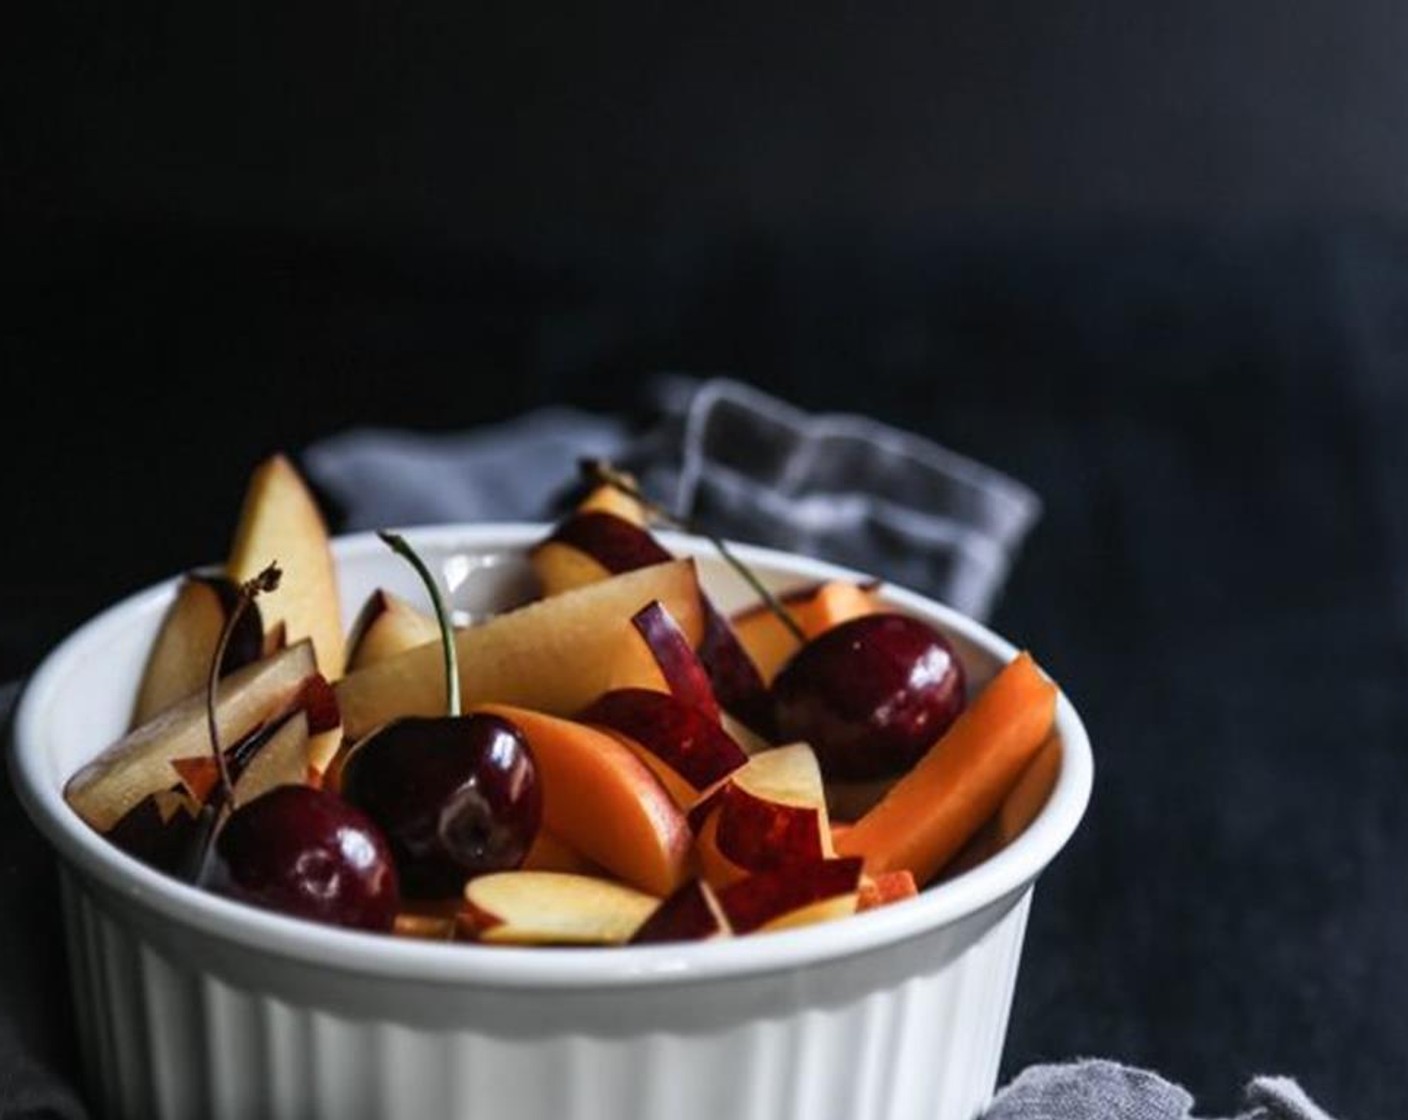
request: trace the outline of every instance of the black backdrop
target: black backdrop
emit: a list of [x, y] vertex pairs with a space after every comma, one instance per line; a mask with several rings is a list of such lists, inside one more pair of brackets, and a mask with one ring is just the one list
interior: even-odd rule
[[[118, 594], [224, 551], [232, 510], [254, 458], [362, 422], [456, 429], [552, 401], [628, 410], [645, 375], [661, 369], [734, 372], [810, 407], [862, 410], [933, 436], [1030, 481], [1049, 508], [998, 614], [998, 626], [1039, 649], [1088, 714], [1102, 770], [1090, 822], [1038, 893], [1006, 1066], [1089, 1052], [1151, 1065], [1195, 1088], [1207, 1111], [1230, 1107], [1241, 1078], [1267, 1068], [1296, 1074], [1342, 1117], [1389, 1116], [1405, 1095], [1408, 988], [1404, 725], [1408, 720], [1408, 451], [1408, 225], [1408, 17], [1389, 4], [1197, 5], [768, 5], [679, 12], [645, 5], [242, 7], [49, 2], [0, 13], [0, 339], [6, 538], [0, 557], [0, 673], [19, 675], [65, 630]], [[61, 1067], [68, 1059], [62, 1019], [33, 1027], [34, 1046]]]

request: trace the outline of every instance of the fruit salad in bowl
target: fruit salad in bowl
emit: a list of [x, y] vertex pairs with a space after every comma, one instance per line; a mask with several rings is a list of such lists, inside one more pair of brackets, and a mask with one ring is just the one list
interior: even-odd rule
[[81, 629], [37, 673], [18, 712], [14, 766], [24, 803], [59, 852], [84, 1053], [97, 1101], [116, 1115], [706, 1115], [971, 1117], [993, 1087], [1032, 881], [1074, 830], [1090, 791], [1090, 752], [1075, 712], [1031, 657], [934, 602], [817, 562], [675, 532], [628, 477], [596, 464], [578, 506], [556, 526], [458, 526], [329, 540], [315, 504], [291, 464], [277, 457], [255, 471], [228, 562], [134, 597]]

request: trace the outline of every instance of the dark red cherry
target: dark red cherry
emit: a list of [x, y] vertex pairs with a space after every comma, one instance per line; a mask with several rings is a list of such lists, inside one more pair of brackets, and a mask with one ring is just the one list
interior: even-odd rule
[[390, 843], [405, 893], [411, 898], [445, 897], [459, 893], [470, 876], [519, 867], [534, 839], [541, 819], [541, 795], [535, 763], [523, 734], [509, 721], [485, 713], [464, 717], [398, 719], [367, 738], [348, 757], [342, 776], [342, 794], [381, 826]]
[[877, 613], [852, 619], [829, 630], [802, 647], [781, 670], [771, 686], [779, 741], [805, 741], [812, 744], [826, 778], [834, 780], [865, 780], [900, 773], [912, 766], [957, 717], [965, 703], [963, 668], [946, 639], [927, 623], [901, 614]]
[[200, 885], [214, 893], [284, 914], [348, 928], [376, 931], [391, 930], [400, 902], [397, 873], [387, 843], [377, 827], [361, 812], [330, 792], [292, 785], [276, 788], [235, 809], [208, 849], [199, 878]]

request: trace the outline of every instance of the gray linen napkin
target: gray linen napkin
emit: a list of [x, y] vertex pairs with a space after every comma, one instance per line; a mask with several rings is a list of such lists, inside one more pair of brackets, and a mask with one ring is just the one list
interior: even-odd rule
[[[1087, 1059], [1070, 1063], [1030, 1066], [996, 1096], [985, 1115], [985, 1120], [1192, 1120], [1193, 1097], [1184, 1089], [1150, 1072], [1107, 1061]], [[1243, 1095], [1248, 1109], [1231, 1120], [1330, 1120], [1329, 1116], [1314, 1104], [1293, 1080], [1279, 1077], [1257, 1077], [1248, 1084]]]
[[722, 535], [832, 560], [928, 593], [975, 617], [986, 618], [1020, 545], [1040, 513], [1039, 499], [1024, 485], [930, 441], [857, 416], [812, 416], [736, 381], [669, 378], [656, 383], [659, 423], [643, 433], [632, 433], [620, 422], [568, 409], [545, 409], [499, 426], [462, 435], [432, 436], [377, 429], [356, 430], [313, 444], [301, 458], [310, 477], [344, 510], [347, 530], [450, 521], [537, 519], [548, 516], [580, 457], [609, 457], [637, 471], [646, 490], [676, 513]]

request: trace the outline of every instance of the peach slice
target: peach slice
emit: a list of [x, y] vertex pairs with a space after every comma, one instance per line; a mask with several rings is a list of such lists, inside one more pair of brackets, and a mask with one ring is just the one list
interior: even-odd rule
[[[193, 573], [183, 579], [161, 625], [146, 662], [130, 726], [138, 727], [166, 708], [203, 687], [209, 667], [226, 621], [238, 602], [238, 591], [233, 582], [221, 575]], [[232, 635], [223, 662], [224, 673], [261, 659], [264, 634], [257, 602], [246, 607]]]
[[595, 877], [543, 871], [509, 871], [477, 877], [466, 883], [464, 917], [482, 942], [527, 945], [623, 945], [657, 908], [659, 899], [630, 887]]
[[642, 525], [608, 512], [594, 510], [574, 513], [558, 524], [550, 535], [530, 552], [530, 562], [546, 596], [552, 596], [622, 573], [666, 562], [672, 556]]
[[[859, 585], [849, 581], [834, 580], [790, 591], [779, 598], [781, 602], [808, 639], [816, 637], [844, 621], [880, 610], [881, 606], [874, 593], [874, 585]], [[735, 633], [765, 682], [771, 682], [783, 665], [799, 648], [797, 641], [773, 612], [764, 605], [758, 604], [734, 615], [731, 621]]]
[[[610, 514], [641, 527], [646, 527], [647, 518], [641, 503], [617, 487], [607, 484], [602, 484], [592, 489], [576, 508], [576, 512], [581, 513], [597, 512]], [[625, 479], [634, 486], [634, 481], [628, 474]]]
[[[177, 759], [197, 757], [210, 752], [203, 690], [185, 698], [125, 736], [76, 773], [65, 787], [65, 798], [76, 813], [97, 831], [106, 833], [144, 798], [173, 786], [180, 776], [171, 764]], [[287, 709], [317, 670], [311, 644], [306, 640], [224, 677], [217, 686], [216, 721], [223, 743], [237, 743], [257, 727]]]
[[674, 695], [641, 688], [613, 690], [604, 694], [576, 716], [581, 722], [604, 728], [613, 733], [654, 771], [682, 809], [688, 810], [717, 785], [747, 762], [749, 758], [708, 713], [683, 701]]
[[353, 672], [438, 639], [439, 629], [435, 619], [414, 607], [406, 600], [384, 589], [377, 589], [369, 597], [359, 613], [348, 639], [347, 672]]
[[731, 936], [732, 930], [714, 891], [707, 883], [694, 878], [662, 902], [631, 938], [631, 944], [646, 944], [666, 942], [706, 940]]
[[[703, 624], [700, 590], [693, 560], [678, 560], [632, 572], [522, 607], [456, 634], [461, 686], [466, 704], [493, 700], [562, 715], [576, 713], [612, 686], [629, 680], [651, 688], [661, 682], [660, 670], [643, 639], [630, 625], [628, 620], [651, 600], [659, 600], [691, 642], [697, 641]], [[440, 648], [431, 643], [362, 669], [336, 683], [346, 733], [353, 741], [398, 715], [443, 715], [446, 702]]]
[[325, 524], [313, 496], [291, 462], [284, 455], [275, 455], [259, 465], [251, 476], [226, 570], [237, 584], [252, 578], [272, 562], [277, 562], [284, 573], [278, 589], [260, 598], [265, 624], [271, 629], [283, 621], [289, 643], [311, 637], [320, 670], [331, 680], [343, 675], [345, 655], [336, 573]]
[[[200, 755], [170, 759], [170, 772], [178, 779], [175, 784], [150, 794], [122, 816], [105, 835], [113, 844], [142, 861], [182, 878], [192, 878], [203, 847], [203, 841], [219, 818], [216, 813], [203, 811], [220, 781], [218, 769], [207, 743]], [[310, 728], [336, 718], [336, 708], [326, 706], [332, 691], [320, 674], [309, 677], [285, 712], [255, 727], [248, 735], [225, 749], [234, 785], [234, 804], [241, 805], [277, 786], [303, 784], [310, 771], [309, 751], [320, 735], [310, 735]]]
[[529, 743], [543, 790], [542, 825], [572, 848], [626, 882], [660, 898], [671, 893], [685, 879], [692, 839], [688, 824], [672, 798], [648, 767], [611, 735], [581, 723], [507, 705], [481, 705], [476, 710], [496, 714], [517, 726]]
[[[529, 557], [547, 596], [607, 578], [610, 573], [620, 573], [663, 562], [670, 554], [643, 526], [605, 512], [577, 512], [558, 525], [551, 535], [534, 549]], [[734, 634], [728, 622], [706, 598], [703, 634], [690, 642], [705, 670], [718, 704], [764, 735], [771, 731], [771, 709], [763, 680]]]
[[[320, 674], [314, 673], [303, 684], [283, 712], [225, 749], [238, 805], [279, 784], [320, 784], [321, 769], [316, 765], [320, 753], [334, 750], [340, 733], [339, 716], [331, 687]], [[197, 755], [172, 759], [170, 765], [180, 779], [183, 794], [198, 807], [206, 802], [219, 782], [219, 770], [207, 743]], [[244, 781], [248, 769], [256, 769], [254, 793]], [[270, 768], [275, 766], [281, 780], [269, 783]], [[279, 761], [263, 757], [272, 747]], [[296, 725], [292, 722], [294, 715], [302, 716]]]
[[550, 539], [536, 546], [530, 554], [530, 563], [537, 578], [541, 594], [545, 597], [552, 597], [567, 591], [586, 586], [609, 578], [612, 572], [588, 554], [569, 544]]
[[759, 931], [776, 931], [847, 916], [856, 912], [863, 860], [857, 858], [823, 860], [754, 874], [719, 891], [719, 901], [734, 931], [741, 934]]
[[814, 754], [806, 744], [796, 744], [756, 754], [731, 776], [719, 795], [714, 837], [719, 853], [731, 863], [751, 871], [768, 871], [785, 865], [816, 862], [834, 854], [821, 774]]
[[[613, 566], [611, 555], [598, 559], [592, 549], [550, 537], [537, 545], [529, 557], [545, 597], [607, 578], [612, 574], [663, 561], [667, 556], [662, 548], [636, 545], [631, 549], [634, 563], [618, 555]], [[569, 521], [579, 516], [601, 515], [632, 526], [647, 534], [645, 511], [639, 502], [614, 486], [604, 484], [594, 487], [565, 520]], [[620, 530], [633, 540], [633, 535]]]

